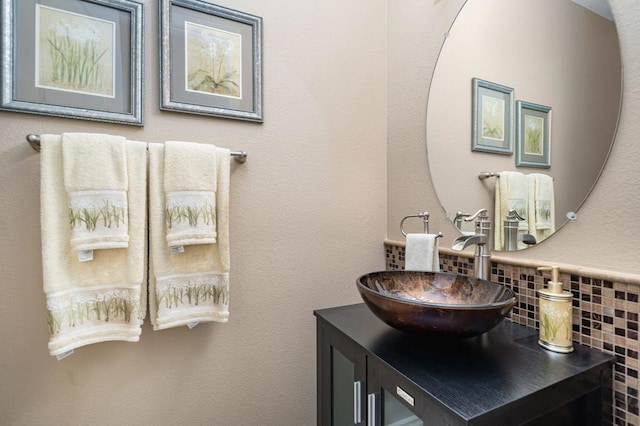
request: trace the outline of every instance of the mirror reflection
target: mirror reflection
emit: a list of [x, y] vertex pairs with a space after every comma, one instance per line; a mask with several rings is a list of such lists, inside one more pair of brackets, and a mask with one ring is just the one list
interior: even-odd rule
[[430, 174], [439, 200], [447, 218], [451, 219], [462, 233], [474, 233], [473, 224], [465, 221], [465, 216], [484, 208], [489, 210], [494, 229], [494, 249], [499, 250], [516, 250], [539, 244], [555, 232], [575, 214], [595, 184], [605, 163], [615, 135], [621, 99], [622, 70], [616, 29], [605, 1], [605, 13], [599, 14], [571, 0], [474, 0], [465, 3], [447, 35], [433, 75], [428, 99], [426, 139]]

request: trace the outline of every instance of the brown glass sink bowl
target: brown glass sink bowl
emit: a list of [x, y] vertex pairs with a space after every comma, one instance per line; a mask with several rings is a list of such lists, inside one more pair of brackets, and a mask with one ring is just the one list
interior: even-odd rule
[[357, 287], [368, 308], [379, 318], [394, 328], [409, 333], [438, 338], [464, 338], [476, 336], [487, 332], [501, 322], [509, 313], [516, 302], [516, 298], [512, 290], [493, 282], [455, 274], [411, 271], [384, 271], [366, 274], [357, 279]]

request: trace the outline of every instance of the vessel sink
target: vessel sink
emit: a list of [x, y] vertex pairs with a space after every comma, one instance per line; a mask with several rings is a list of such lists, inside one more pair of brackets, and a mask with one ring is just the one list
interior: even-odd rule
[[501, 322], [509, 313], [516, 302], [516, 298], [512, 290], [494, 282], [456, 274], [412, 271], [383, 271], [366, 274], [357, 279], [357, 287], [366, 305], [379, 318], [394, 328], [408, 333], [437, 338], [464, 338], [476, 336], [487, 332]]

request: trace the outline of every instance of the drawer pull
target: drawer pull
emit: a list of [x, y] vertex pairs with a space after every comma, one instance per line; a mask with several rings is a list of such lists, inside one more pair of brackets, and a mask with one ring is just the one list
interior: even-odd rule
[[372, 394], [368, 394], [367, 422], [367, 426], [375, 426], [376, 420], [375, 418], [376, 414], [376, 409], [375, 405], [376, 403], [376, 398], [374, 393], [370, 393]]
[[357, 425], [362, 421], [361, 402], [361, 381], [355, 381], [354, 384], [354, 391], [353, 389], [354, 395], [354, 424]]

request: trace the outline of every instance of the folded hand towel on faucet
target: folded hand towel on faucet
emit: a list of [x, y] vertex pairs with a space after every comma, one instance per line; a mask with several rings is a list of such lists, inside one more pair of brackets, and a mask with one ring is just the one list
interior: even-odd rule
[[181, 253], [174, 252], [166, 243], [166, 215], [165, 160], [166, 148], [160, 144], [149, 144], [149, 192], [150, 270], [149, 282], [150, 316], [154, 330], [158, 330], [197, 323], [213, 321], [224, 322], [228, 321], [229, 285], [229, 190], [230, 150], [216, 147], [216, 164], [209, 164], [209, 170], [216, 169], [217, 188], [215, 202], [215, 210], [217, 221], [217, 238], [215, 244], [187, 245]]
[[164, 168], [164, 191], [166, 195], [166, 240], [169, 247], [215, 243], [217, 238], [216, 223], [216, 199], [217, 177], [216, 147], [212, 145], [184, 142], [170, 141], [165, 143]]
[[529, 210], [529, 201], [530, 197], [529, 193], [530, 177], [520, 172], [502, 171], [495, 186], [495, 206], [494, 229], [494, 244], [497, 249], [502, 249], [504, 246], [504, 220], [507, 218], [509, 210], [515, 209], [520, 216], [527, 219], [519, 223], [519, 230], [526, 233], [530, 231], [528, 223], [530, 213]]
[[62, 155], [64, 175], [64, 185], [69, 198], [69, 217], [72, 230], [70, 241], [74, 250], [79, 251], [106, 249], [125, 248], [129, 245], [127, 192], [128, 188], [127, 167], [127, 158], [124, 137], [101, 134], [79, 133], [63, 133], [62, 138]]
[[434, 234], [426, 234], [410, 233], [406, 235], [405, 262], [405, 270], [416, 271], [438, 272], [440, 270], [439, 263], [439, 236]]
[[117, 340], [135, 342], [139, 340], [142, 322], [146, 312], [146, 286], [142, 286], [146, 269], [146, 143], [127, 141], [123, 143], [127, 158], [126, 170], [128, 183], [127, 197], [129, 232], [129, 247], [96, 251], [92, 261], [78, 263], [77, 254], [69, 243], [72, 232], [69, 220], [69, 201], [65, 187], [65, 174], [63, 168], [62, 136], [57, 135], [41, 135], [41, 221], [43, 276], [43, 288], [46, 296], [50, 336], [48, 347], [51, 355], [56, 356], [82, 346], [104, 341]]

